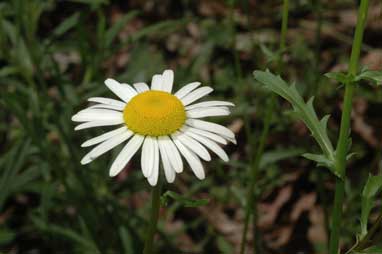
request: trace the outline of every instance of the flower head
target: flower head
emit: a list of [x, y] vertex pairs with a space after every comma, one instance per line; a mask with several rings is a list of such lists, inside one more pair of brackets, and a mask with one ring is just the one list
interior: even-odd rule
[[78, 130], [101, 126], [112, 126], [119, 125], [120, 127], [84, 142], [81, 147], [96, 146], [80, 160], [82, 164], [86, 164], [122, 143], [128, 141], [112, 164], [110, 170], [110, 177], [118, 174], [138, 151], [142, 146], [141, 159], [141, 166], [143, 174], [151, 185], [156, 185], [159, 173], [159, 163], [161, 160], [164, 170], [165, 176], [168, 182], [174, 182], [176, 173], [183, 172], [183, 166], [182, 155], [198, 179], [204, 179], [205, 173], [200, 158], [208, 162], [212, 159], [206, 148], [210, 149], [222, 159], [228, 162], [228, 156], [217, 143], [227, 144], [227, 140], [236, 143], [235, 137], [232, 131], [221, 125], [201, 120], [200, 118], [215, 116], [222, 116], [231, 114], [228, 107], [235, 105], [225, 101], [209, 101], [191, 104], [213, 91], [212, 87], [199, 87], [201, 82], [194, 82], [186, 85], [172, 95], [174, 74], [172, 70], [167, 70], [160, 74], [154, 75], [151, 82], [151, 90], [146, 83], [136, 83], [131, 86], [108, 78], [105, 82], [106, 86], [122, 100], [99, 97], [94, 97], [87, 100], [98, 103], [79, 112], [72, 117], [72, 121], [83, 122], [74, 128]]

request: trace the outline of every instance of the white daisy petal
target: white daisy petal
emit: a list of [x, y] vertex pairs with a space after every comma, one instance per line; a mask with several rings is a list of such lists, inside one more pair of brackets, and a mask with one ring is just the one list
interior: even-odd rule
[[197, 108], [190, 110], [186, 112], [188, 118], [201, 118], [215, 116], [225, 116], [230, 114], [230, 111], [225, 107], [208, 107], [206, 108]]
[[126, 83], [120, 83], [121, 87], [125, 90], [129, 92], [131, 98], [130, 99], [138, 94], [136, 90], [130, 85]]
[[107, 140], [98, 145], [92, 149], [89, 153], [85, 155], [81, 161], [81, 164], [86, 164], [91, 162], [92, 161], [96, 158], [110, 150], [125, 141], [133, 135], [133, 132], [126, 130], [126, 131]]
[[180, 152], [186, 160], [197, 178], [201, 180], [205, 178], [205, 174], [202, 163], [201, 162], [199, 158], [192, 152], [187, 148], [175, 137], [176, 138], [173, 138], [175, 144], [179, 150]]
[[77, 125], [74, 129], [75, 131], [79, 130], [96, 127], [105, 126], [109, 126], [118, 125], [124, 123], [124, 122], [123, 118], [116, 120], [98, 121], [93, 121], [87, 122]]
[[170, 163], [170, 162], [165, 145], [165, 140], [164, 140], [160, 137], [159, 136], [158, 141], [159, 149], [162, 161], [162, 163], [165, 174], [166, 179], [168, 183], [170, 183], [174, 182], [175, 178], [175, 172]]
[[72, 116], [72, 121], [77, 122], [98, 121], [116, 121], [122, 119], [123, 119], [123, 115], [121, 112], [105, 109], [85, 109]]
[[94, 145], [109, 139], [126, 131], [127, 131], [126, 125], [117, 129], [110, 131], [98, 136], [88, 140], [81, 145], [81, 147], [86, 147]]
[[158, 74], [156, 74], [152, 77], [151, 86], [151, 90], [161, 90], [162, 88], [162, 75]]
[[181, 129], [182, 132], [189, 131], [187, 132], [192, 132], [199, 135], [206, 137], [216, 142], [226, 145], [227, 143], [227, 141], [222, 137], [215, 134], [211, 132], [206, 131], [201, 129], [197, 129], [189, 126], [183, 126]]
[[99, 97], [91, 97], [93, 98], [89, 98], [88, 101], [101, 103], [104, 104], [111, 105], [123, 108], [124, 106], [125, 108], [126, 103], [121, 101], [109, 98]]
[[185, 122], [189, 125], [196, 128], [208, 131], [219, 134], [229, 139], [234, 139], [235, 137], [233, 132], [229, 129], [221, 125], [214, 123], [196, 119], [189, 119]]
[[147, 84], [143, 82], [139, 82], [141, 83], [137, 83], [133, 84], [134, 88], [136, 89], [138, 93], [141, 93], [149, 90], [149, 88]]
[[228, 155], [225, 152], [221, 147], [214, 142], [200, 135], [196, 134], [192, 132], [185, 132], [185, 134], [196, 140], [207, 147], [208, 148], [221, 158], [222, 160], [226, 162], [229, 161]]
[[134, 96], [138, 93], [131, 87], [127, 84], [122, 84], [115, 80], [108, 78], [110, 79], [105, 80], [105, 85], [116, 95], [124, 101], [127, 102]]
[[207, 107], [224, 106], [236, 106], [233, 103], [224, 101], [204, 101], [206, 102], [202, 102], [190, 105], [185, 108], [186, 110], [190, 110], [196, 108], [198, 108], [203, 107], [201, 108]]
[[175, 172], [180, 173], [183, 171], [183, 163], [180, 155], [178, 150], [172, 140], [167, 136], [163, 136], [162, 139], [163, 139], [162, 142], [164, 145], [168, 155], [169, 155], [170, 162], [175, 171]]
[[162, 75], [162, 90], [166, 92], [171, 93], [173, 85], [174, 77], [174, 72], [171, 70], [165, 70]]
[[177, 132], [171, 136], [174, 139], [180, 140], [179, 141], [193, 152], [206, 161], [210, 161], [211, 159], [211, 157], [207, 150], [198, 142], [184, 134], [185, 133]]
[[97, 105], [93, 105], [88, 108], [89, 109], [94, 109], [98, 108], [105, 109], [110, 109], [114, 110], [123, 111], [125, 107], [126, 106], [119, 106], [104, 104], [95, 104]]
[[154, 165], [154, 148], [155, 150], [154, 138], [147, 136], [146, 137], [142, 147], [141, 162], [141, 166], [143, 175], [147, 178], [148, 177], [151, 175]]
[[118, 155], [114, 161], [110, 169], [109, 175], [112, 177], [117, 175], [126, 165], [135, 154], [141, 146], [144, 140], [144, 136], [139, 135], [135, 134], [131, 140], [127, 143]]
[[180, 99], [187, 95], [188, 94], [202, 84], [199, 82], [194, 82], [186, 85], [177, 91], [174, 95]]
[[182, 98], [181, 99], [182, 102], [184, 106], [186, 106], [191, 103], [207, 95], [213, 91], [214, 90], [210, 87], [202, 87], [193, 91], [187, 95]]
[[158, 142], [156, 138], [154, 138], [154, 158], [153, 169], [151, 174], [147, 179], [149, 183], [151, 186], [155, 186], [157, 183], [159, 175], [159, 151]]

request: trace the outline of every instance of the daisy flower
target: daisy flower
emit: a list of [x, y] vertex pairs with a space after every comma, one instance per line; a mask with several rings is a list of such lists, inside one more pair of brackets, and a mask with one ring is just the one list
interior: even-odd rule
[[158, 180], [160, 160], [162, 163], [166, 179], [170, 183], [174, 181], [176, 173], [181, 173], [183, 169], [182, 155], [198, 179], [205, 179], [205, 174], [201, 160], [210, 161], [211, 157], [206, 148], [212, 151], [224, 161], [229, 161], [228, 156], [218, 144], [227, 144], [227, 140], [236, 144], [234, 133], [222, 125], [202, 120], [199, 118], [230, 115], [229, 107], [235, 104], [224, 101], [209, 101], [193, 103], [212, 92], [213, 88], [205, 86], [200, 87], [200, 82], [189, 83], [172, 95], [174, 75], [173, 70], [165, 70], [162, 75], [157, 74], [152, 77], [151, 88], [146, 83], [136, 83], [131, 86], [112, 79], [106, 79], [105, 84], [120, 100], [101, 97], [91, 97], [88, 101], [98, 103], [79, 112], [72, 117], [73, 122], [83, 122], [76, 126], [75, 130], [104, 126], [119, 126], [118, 128], [86, 141], [80, 146], [85, 147], [96, 146], [82, 158], [81, 164], [87, 164], [106, 152], [127, 141], [125, 145], [113, 162], [109, 172], [110, 176], [115, 176], [124, 169], [126, 165], [142, 146], [141, 157], [141, 168], [150, 185], [155, 186]]

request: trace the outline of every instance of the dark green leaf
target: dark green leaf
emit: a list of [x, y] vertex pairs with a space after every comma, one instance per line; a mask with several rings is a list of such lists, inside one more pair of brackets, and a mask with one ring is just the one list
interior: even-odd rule
[[287, 159], [293, 157], [301, 155], [304, 151], [302, 149], [294, 148], [290, 148], [288, 149], [280, 149], [264, 153], [261, 159], [260, 164], [260, 168], [263, 168], [268, 165], [271, 164], [275, 163], [281, 160]]
[[113, 41], [120, 31], [121, 31], [128, 21], [135, 17], [138, 13], [138, 11], [133, 11], [127, 14], [126, 14], [119, 19], [112, 27], [107, 30], [105, 37], [105, 46], [108, 47], [112, 44]]
[[352, 79], [353, 79], [352, 77], [348, 76], [349, 75], [343, 72], [329, 72], [325, 74], [326, 77], [337, 81], [338, 82], [342, 84], [347, 84], [353, 81]]
[[161, 197], [161, 202], [163, 206], [166, 206], [168, 202], [168, 198], [171, 198], [180, 203], [186, 207], [197, 207], [207, 205], [209, 201], [208, 199], [193, 199], [187, 198], [176, 193], [171, 191], [166, 191]]
[[368, 179], [364, 187], [362, 194], [361, 219], [360, 218], [361, 228], [361, 233], [360, 237], [364, 237], [367, 234], [368, 230], [367, 226], [368, 224], [368, 219], [370, 212], [373, 207], [375, 199], [376, 194], [381, 190], [382, 186], [382, 175], [375, 176], [369, 175]]
[[59, 25], [54, 29], [53, 34], [54, 36], [58, 36], [57, 37], [62, 35], [78, 24], [79, 18], [80, 17], [79, 13], [74, 13], [74, 14], [67, 18]]
[[122, 242], [123, 250], [124, 248], [124, 253], [134, 254], [134, 250], [131, 236], [129, 232], [125, 227], [121, 226], [119, 229], [119, 234]]

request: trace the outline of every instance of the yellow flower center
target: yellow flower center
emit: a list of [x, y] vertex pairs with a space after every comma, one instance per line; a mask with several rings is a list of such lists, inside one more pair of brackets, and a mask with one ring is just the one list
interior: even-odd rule
[[129, 129], [138, 134], [152, 136], [159, 136], [168, 135], [173, 133], [182, 127], [185, 122], [186, 118], [185, 108], [179, 99], [175, 96], [169, 93], [161, 91], [147, 91], [137, 95], [130, 100], [124, 108], [123, 115], [125, 123]]

